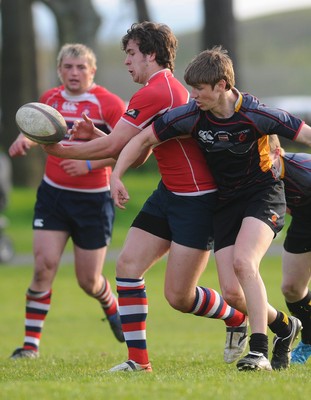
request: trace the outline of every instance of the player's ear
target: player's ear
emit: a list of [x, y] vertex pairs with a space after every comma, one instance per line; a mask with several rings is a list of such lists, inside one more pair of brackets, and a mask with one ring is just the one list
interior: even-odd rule
[[217, 82], [215, 86], [219, 87], [222, 91], [226, 90], [227, 82], [223, 79], [221, 79], [221, 80]]
[[152, 53], [147, 55], [148, 61], [155, 61], [156, 59], [156, 53]]

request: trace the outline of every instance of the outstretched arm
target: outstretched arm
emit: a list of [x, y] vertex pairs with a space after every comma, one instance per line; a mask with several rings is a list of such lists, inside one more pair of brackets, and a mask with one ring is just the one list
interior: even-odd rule
[[138, 135], [129, 141], [129, 142], [123, 149], [119, 155], [118, 159], [112, 174], [110, 182], [111, 191], [111, 195], [114, 200], [116, 206], [124, 210], [124, 204], [129, 200], [129, 196], [126, 189], [122, 183], [121, 179], [126, 170], [136, 162], [140, 158], [142, 153], [144, 153], [150, 149], [153, 145], [158, 143], [158, 142], [153, 132], [152, 126], [150, 126], [145, 129]]
[[92, 160], [97, 160], [111, 157], [116, 158], [122, 149], [133, 136], [137, 135], [140, 131], [139, 129], [120, 119], [110, 134], [82, 143], [73, 143], [65, 146], [59, 143], [46, 145], [41, 147], [49, 154], [62, 158]]
[[304, 144], [310, 147], [311, 147], [311, 128], [309, 125], [305, 124], [304, 124], [301, 129], [296, 139], [296, 141]]

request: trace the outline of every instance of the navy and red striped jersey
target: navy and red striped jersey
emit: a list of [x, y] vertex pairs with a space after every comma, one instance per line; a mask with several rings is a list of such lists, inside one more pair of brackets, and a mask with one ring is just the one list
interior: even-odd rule
[[290, 153], [288, 152], [281, 156], [282, 167], [281, 178], [284, 182], [286, 201], [288, 208], [293, 209], [311, 203], [311, 155], [304, 153]]
[[244, 188], [267, 181], [274, 181], [278, 178], [275, 173], [269, 154], [270, 150], [268, 138], [268, 134], [277, 134], [292, 140], [296, 138], [304, 122], [283, 110], [270, 108], [260, 103], [258, 99], [248, 93], [241, 93], [234, 89], [237, 95], [237, 100], [234, 113], [230, 118], [224, 119], [215, 117], [210, 111], [201, 111], [194, 100], [186, 105], [171, 110], [153, 123], [154, 133], [160, 142], [176, 137], [190, 134], [195, 138], [204, 154], [207, 162], [212, 171], [220, 193], [225, 197], [231, 197], [239, 188]]

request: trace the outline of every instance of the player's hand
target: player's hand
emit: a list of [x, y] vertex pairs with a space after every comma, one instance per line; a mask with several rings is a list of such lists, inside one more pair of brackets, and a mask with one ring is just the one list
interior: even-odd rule
[[105, 134], [95, 127], [94, 123], [92, 121], [85, 113], [82, 114], [83, 120], [75, 120], [72, 128], [69, 132], [70, 136], [70, 140], [80, 139], [85, 140], [91, 140], [100, 137], [101, 135], [102, 137], [101, 132], [104, 136]]
[[52, 144], [44, 144], [46, 145], [41, 144], [42, 149], [47, 153], [54, 156], [61, 156], [62, 150], [65, 147], [59, 143], [54, 143]]
[[85, 175], [89, 173], [89, 170], [85, 160], [71, 160], [67, 159], [69, 160], [61, 160], [60, 165], [67, 174], [71, 176], [78, 176]]
[[20, 134], [17, 138], [12, 144], [9, 148], [8, 152], [11, 157], [20, 156], [25, 156], [30, 148], [33, 147], [34, 143], [24, 136], [25, 135]]
[[111, 195], [113, 199], [116, 206], [121, 209], [125, 209], [124, 203], [125, 205], [129, 200], [129, 196], [127, 191], [121, 180], [112, 174], [111, 177], [110, 183], [110, 187]]

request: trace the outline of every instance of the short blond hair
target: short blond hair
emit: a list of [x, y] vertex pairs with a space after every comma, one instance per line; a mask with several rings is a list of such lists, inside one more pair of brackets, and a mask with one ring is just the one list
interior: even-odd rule
[[83, 44], [77, 43], [68, 43], [64, 45], [63, 45], [58, 54], [57, 59], [57, 65], [58, 69], [61, 66], [62, 62], [65, 57], [75, 57], [73, 58], [85, 57], [87, 60], [87, 62], [91, 68], [97, 69], [97, 59], [95, 54], [92, 49]]

